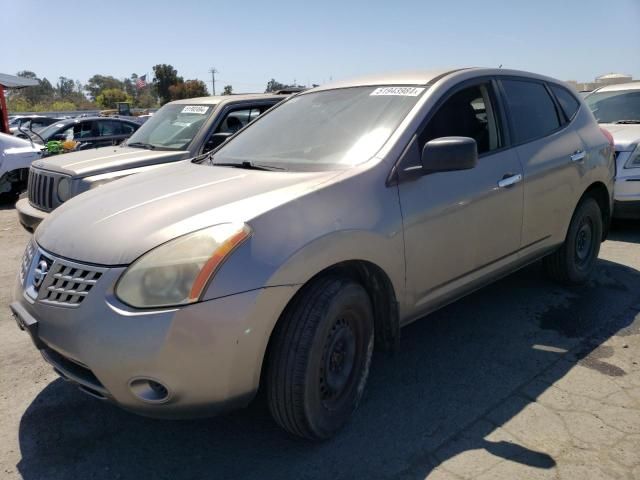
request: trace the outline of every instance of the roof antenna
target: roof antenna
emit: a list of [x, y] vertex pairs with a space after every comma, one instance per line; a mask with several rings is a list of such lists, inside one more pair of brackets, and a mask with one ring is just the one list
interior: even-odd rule
[[501, 63], [498, 67], [500, 70], [502, 68], [502, 64]]

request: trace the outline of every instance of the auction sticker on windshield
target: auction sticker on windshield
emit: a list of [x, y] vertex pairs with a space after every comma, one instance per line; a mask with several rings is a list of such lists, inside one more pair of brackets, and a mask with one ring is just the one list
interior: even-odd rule
[[189, 105], [191, 106], [186, 106], [182, 109], [181, 113], [206, 114], [209, 108], [208, 106], [203, 106]]
[[374, 90], [369, 96], [417, 96], [426, 89], [422, 87], [381, 87]]

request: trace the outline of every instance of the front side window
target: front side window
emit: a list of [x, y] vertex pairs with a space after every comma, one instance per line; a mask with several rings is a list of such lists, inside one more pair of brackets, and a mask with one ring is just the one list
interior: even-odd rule
[[433, 139], [451, 136], [472, 137], [476, 142], [479, 155], [497, 149], [501, 147], [501, 138], [499, 132], [498, 124], [489, 93], [490, 87], [488, 83], [463, 89], [451, 95], [439, 108], [420, 135], [420, 142], [421, 146]]
[[207, 122], [216, 106], [214, 105], [167, 104], [160, 109], [129, 138], [126, 145], [168, 150], [183, 150], [187, 148], [197, 134]]
[[226, 116], [220, 123], [215, 132], [216, 133], [228, 133], [232, 134], [236, 132], [248, 124], [250, 120], [251, 109], [242, 109], [240, 110], [236, 110], [229, 112]]
[[585, 101], [599, 123], [640, 123], [640, 90], [620, 90], [616, 91], [595, 92], [585, 97]]
[[120, 123], [115, 121], [109, 120], [104, 121], [99, 121], [99, 132], [100, 136], [112, 136], [120, 134]]
[[514, 131], [514, 143], [523, 143], [546, 136], [559, 128], [560, 124], [555, 105], [544, 84], [525, 80], [501, 80], [506, 96], [506, 100]]
[[94, 135], [93, 128], [94, 122], [82, 122], [75, 125], [73, 129], [73, 139], [79, 139], [86, 138], [99, 135]]
[[426, 88], [416, 86], [388, 87], [366, 86], [322, 91], [303, 94], [292, 98], [262, 117], [216, 152], [213, 163], [240, 163], [246, 161], [275, 166], [289, 170], [320, 170], [344, 168], [365, 162], [374, 156], [414, 106]]

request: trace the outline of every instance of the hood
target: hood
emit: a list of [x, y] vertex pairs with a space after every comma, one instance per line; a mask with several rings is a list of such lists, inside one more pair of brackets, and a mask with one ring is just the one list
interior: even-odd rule
[[614, 136], [615, 150], [618, 151], [632, 151], [640, 141], [640, 124], [603, 124], [605, 123], [599, 125], [610, 132]]
[[320, 184], [336, 176], [341, 172], [278, 172], [249, 170], [227, 167], [217, 167], [181, 162], [103, 185], [70, 200], [54, 211], [36, 230], [35, 238], [40, 246], [54, 254], [81, 262], [105, 265], [126, 265], [156, 246], [184, 234], [224, 222], [246, 222], [267, 211], [317, 188]]
[[[13, 150], [33, 152], [40, 152], [41, 148], [39, 145], [32, 146], [31, 142], [27, 140], [10, 135], [2, 133], [0, 133], [0, 153], [16, 153]], [[12, 150], [12, 152], [8, 151]]]
[[52, 156], [34, 163], [35, 168], [67, 174], [76, 177], [83, 177], [155, 164], [170, 162], [187, 158], [190, 154], [186, 151], [171, 151], [151, 150], [128, 147], [109, 147], [84, 150], [56, 156]]

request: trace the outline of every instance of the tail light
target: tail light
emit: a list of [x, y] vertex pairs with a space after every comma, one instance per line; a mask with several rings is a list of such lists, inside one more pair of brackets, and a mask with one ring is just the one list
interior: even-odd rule
[[614, 139], [612, 135], [609, 131], [604, 128], [600, 127], [601, 132], [602, 132], [607, 139], [611, 147], [614, 147]]

